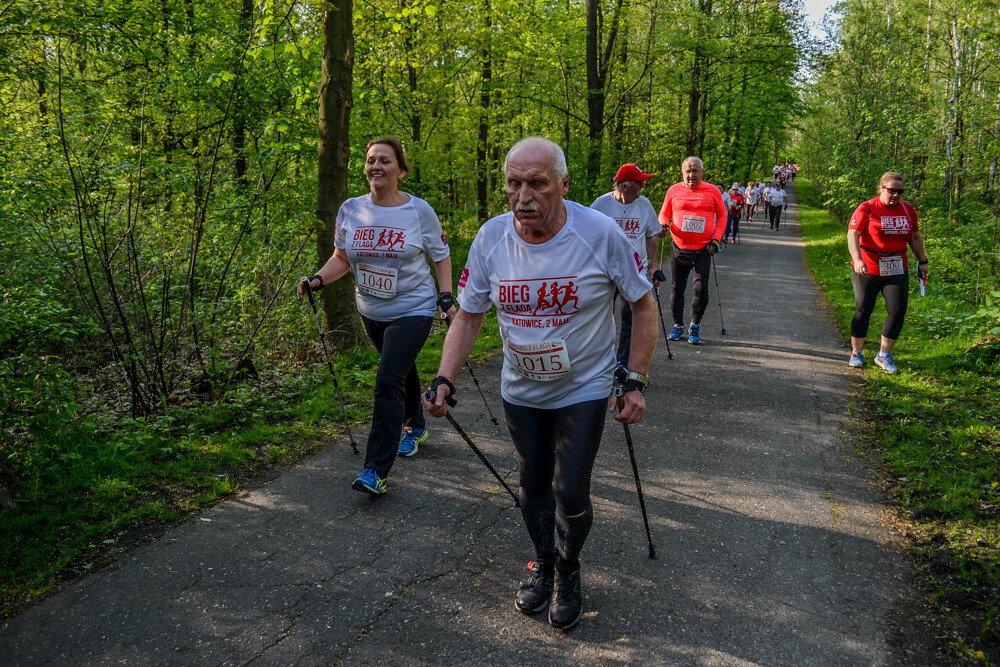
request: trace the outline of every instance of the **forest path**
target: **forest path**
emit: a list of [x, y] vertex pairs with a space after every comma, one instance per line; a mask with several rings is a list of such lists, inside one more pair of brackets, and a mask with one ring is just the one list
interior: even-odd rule
[[[700, 347], [677, 341], [668, 360], [661, 332], [647, 393], [648, 417], [632, 429], [657, 557], [650, 561], [622, 428], [609, 418], [593, 481], [595, 525], [583, 554], [586, 618], [569, 634], [553, 632], [542, 616], [526, 617], [514, 610], [513, 595], [531, 553], [518, 509], [444, 420], [431, 422], [431, 439], [413, 459], [396, 461], [386, 496], [374, 502], [349, 488], [362, 461], [339, 442], [264, 487], [218, 505], [85, 580], [74, 583], [0, 626], [0, 652], [6, 664], [375, 664], [483, 664], [860, 665], [893, 663], [884, 617], [906, 591], [909, 560], [890, 544], [887, 515], [864, 464], [854, 457], [847, 404], [860, 379], [846, 366], [848, 352], [804, 264], [794, 202], [778, 233], [744, 222], [742, 243], [716, 256], [727, 335], [721, 336], [714, 277]], [[456, 417], [513, 487], [516, 483], [516, 464], [505, 427], [492, 427], [468, 377], [462, 376]], [[498, 386], [499, 357], [476, 367], [496, 414], [502, 414]]]

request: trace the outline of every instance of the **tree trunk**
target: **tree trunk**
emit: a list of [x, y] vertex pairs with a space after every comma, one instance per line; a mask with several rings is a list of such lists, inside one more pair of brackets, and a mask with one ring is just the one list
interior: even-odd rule
[[601, 67], [598, 50], [599, 28], [599, 0], [586, 0], [586, 45], [588, 132], [587, 173], [586, 193], [593, 194], [594, 187], [600, 176], [601, 158], [601, 144], [604, 128], [604, 112], [606, 96], [603, 86]]
[[587, 180], [586, 190], [591, 196], [597, 192], [596, 186], [600, 179], [602, 150], [605, 121], [604, 117], [607, 95], [606, 87], [612, 67], [612, 56], [617, 37], [618, 23], [624, 0], [616, 0], [614, 14], [602, 55], [599, 49], [601, 23], [599, 15], [600, 5], [599, 0], [586, 0], [586, 47], [588, 127]]
[[[318, 190], [317, 213], [321, 226], [317, 239], [317, 260], [321, 266], [334, 252], [336, 214], [347, 195], [347, 182], [350, 148], [348, 131], [352, 104], [352, 87], [354, 47], [352, 17], [352, 0], [332, 0], [324, 14], [324, 42], [319, 99]], [[320, 292], [324, 313], [325, 327], [333, 344], [343, 346], [356, 344], [361, 334], [354, 302], [352, 280], [341, 279]]]
[[[247, 164], [245, 152], [247, 119], [249, 111], [249, 102], [244, 91], [245, 87], [242, 82], [237, 81], [238, 88], [233, 109], [233, 136], [234, 170], [236, 178], [241, 187], [246, 188], [247, 184]], [[239, 42], [241, 46], [245, 46], [249, 41], [253, 23], [254, 0], [242, 0], [239, 27], [240, 25]], [[238, 64], [233, 66], [233, 71], [237, 70]]]
[[491, 165], [488, 160], [492, 77], [492, 53], [491, 42], [492, 24], [490, 0], [484, 0], [482, 16], [484, 23], [484, 43], [481, 56], [480, 108], [476, 160], [478, 216], [481, 223], [486, 221], [489, 217], [488, 194], [488, 181]]

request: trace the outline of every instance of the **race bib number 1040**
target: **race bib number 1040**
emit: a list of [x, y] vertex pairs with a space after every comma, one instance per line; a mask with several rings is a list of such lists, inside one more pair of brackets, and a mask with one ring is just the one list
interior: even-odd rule
[[521, 375], [526, 378], [538, 381], [552, 381], [562, 378], [570, 372], [570, 362], [564, 338], [560, 338], [544, 342], [526, 345], [519, 345], [512, 343], [507, 343], [514, 369]]
[[397, 269], [366, 264], [359, 262], [356, 266], [356, 281], [359, 291], [380, 298], [389, 299], [394, 297], [397, 292]]

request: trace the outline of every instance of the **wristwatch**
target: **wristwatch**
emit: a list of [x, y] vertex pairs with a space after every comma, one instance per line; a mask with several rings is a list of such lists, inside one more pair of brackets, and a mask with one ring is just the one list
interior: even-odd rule
[[624, 391], [630, 391], [637, 390], [644, 393], [644, 389], [648, 386], [649, 382], [648, 376], [638, 373], [630, 371], [627, 376], [626, 381], [622, 384]]

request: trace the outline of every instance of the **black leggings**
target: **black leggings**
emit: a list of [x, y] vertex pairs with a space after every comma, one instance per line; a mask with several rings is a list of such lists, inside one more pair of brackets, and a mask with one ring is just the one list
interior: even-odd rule
[[692, 323], [699, 324], [708, 304], [709, 275], [711, 267], [711, 257], [705, 248], [699, 251], [684, 250], [673, 245], [671, 253], [672, 282], [671, 297], [671, 307], [674, 323], [683, 326], [684, 295], [689, 275], [694, 268], [695, 277], [693, 289], [694, 293], [692, 304]]
[[374, 321], [362, 316], [362, 320], [368, 336], [381, 355], [376, 378], [371, 429], [368, 438], [366, 453], [365, 468], [373, 468], [381, 478], [387, 475], [395, 460], [403, 425], [424, 429], [425, 421], [420, 401], [421, 387], [415, 364], [415, 360], [430, 332], [433, 318], [428, 316], [410, 316], [387, 322]]
[[857, 338], [866, 338], [868, 330], [870, 318], [874, 309], [878, 294], [882, 294], [886, 305], [887, 315], [882, 328], [882, 337], [896, 341], [902, 329], [908, 304], [909, 277], [907, 273], [892, 276], [862, 275], [852, 271], [852, 281], [855, 295], [856, 309], [851, 325], [851, 336]]
[[559, 532], [558, 554], [562, 559], [573, 564], [577, 562], [593, 521], [593, 511], [590, 498], [591, 477], [606, 418], [608, 399], [603, 398], [554, 409], [543, 409], [514, 405], [504, 400], [506, 421], [518, 456], [520, 479], [519, 495], [522, 515], [538, 559], [558, 552], [553, 533]]
[[771, 227], [778, 228], [780, 224], [781, 217], [782, 205], [773, 205], [773, 203], [770, 207], [769, 217], [770, 225]]

